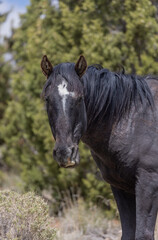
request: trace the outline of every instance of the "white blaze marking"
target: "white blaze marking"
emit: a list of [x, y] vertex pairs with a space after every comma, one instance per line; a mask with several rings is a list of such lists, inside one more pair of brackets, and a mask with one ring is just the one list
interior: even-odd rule
[[74, 97], [75, 95], [75, 93], [73, 92], [69, 92], [67, 89], [67, 82], [63, 80], [63, 82], [62, 83], [58, 85], [58, 90], [60, 97], [61, 95], [62, 100], [64, 113], [65, 113], [65, 109], [67, 96], [69, 96]]

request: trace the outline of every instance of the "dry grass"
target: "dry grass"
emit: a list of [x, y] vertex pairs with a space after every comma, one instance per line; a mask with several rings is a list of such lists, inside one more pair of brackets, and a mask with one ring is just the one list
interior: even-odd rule
[[[57, 230], [57, 234], [55, 240], [120, 240], [121, 238], [121, 227], [119, 221], [115, 220], [107, 220], [103, 211], [95, 206], [92, 207], [87, 209], [87, 208], [84, 202], [80, 199], [79, 200], [79, 201], [74, 204], [69, 204], [69, 208], [66, 208], [64, 212], [64, 216], [59, 218], [56, 218], [54, 223]], [[158, 240], [158, 219], [157, 221], [155, 233], [155, 240]]]
[[119, 221], [108, 221], [105, 217], [105, 213], [100, 209], [95, 206], [90, 207], [92, 208], [87, 208], [85, 204], [82, 199], [79, 199], [76, 203], [72, 205], [69, 209], [65, 209], [63, 217], [56, 219], [56, 228], [58, 229], [57, 233], [56, 240], [93, 240], [114, 239], [119, 239], [120, 237], [120, 226], [118, 222]]
[[[53, 220], [49, 218], [49, 221], [54, 222], [51, 225], [50, 231], [56, 228], [57, 232], [55, 240], [121, 240], [121, 230], [120, 223], [115, 220], [110, 220], [112, 221], [107, 220], [105, 216], [105, 212], [95, 206], [87, 209], [87, 208], [84, 202], [80, 197], [77, 202], [74, 198], [73, 202], [68, 194], [64, 203], [66, 202], [64, 209], [64, 216], [53, 219]], [[15, 235], [15, 226], [20, 224], [18, 218], [16, 218], [16, 225], [14, 225], [14, 228], [10, 228], [11, 220], [18, 212], [17, 202], [21, 200], [12, 196], [11, 202], [9, 199], [5, 202], [7, 207], [7, 202], [13, 206], [10, 217], [7, 221], [10, 221], [7, 224], [8, 233], [14, 231], [14, 237]], [[18, 238], [2, 238], [2, 219], [1, 217], [0, 230], [0, 240], [6, 239], [7, 240], [19, 239], [22, 240], [22, 237]], [[158, 240], [158, 219], [157, 221], [155, 233], [155, 240]], [[27, 210], [31, 204], [27, 204], [29, 205], [25, 209], [25, 214], [20, 214], [20, 216], [26, 219]], [[24, 239], [40, 239], [44, 240], [48, 239], [50, 240], [52, 238], [36, 238], [31, 236], [32, 237]], [[0, 204], [0, 211], [1, 209], [5, 210], [4, 205]], [[43, 211], [43, 207], [39, 213], [42, 217]], [[13, 185], [12, 189], [16, 188], [14, 183]], [[13, 181], [10, 181], [9, 184], [5, 184], [8, 186]], [[28, 196], [26, 195], [22, 197], [24, 199]], [[37, 211], [33, 212], [39, 214]], [[4, 188], [7, 186], [3, 187]], [[42, 220], [43, 221], [44, 217]], [[19, 194], [18, 197], [19, 198]]]

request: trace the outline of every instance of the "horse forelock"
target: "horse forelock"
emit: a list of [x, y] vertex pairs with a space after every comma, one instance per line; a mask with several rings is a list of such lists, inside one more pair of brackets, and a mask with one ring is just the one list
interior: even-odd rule
[[45, 84], [43, 89], [42, 94], [43, 97], [47, 95], [47, 89], [51, 84], [51, 89], [53, 89], [56, 83], [56, 78], [57, 80], [58, 75], [61, 75], [67, 83], [67, 90], [71, 92], [75, 92], [78, 95], [83, 95], [83, 86], [75, 70], [75, 64], [71, 63], [63, 63], [58, 65], [53, 68], [53, 71], [48, 79]]

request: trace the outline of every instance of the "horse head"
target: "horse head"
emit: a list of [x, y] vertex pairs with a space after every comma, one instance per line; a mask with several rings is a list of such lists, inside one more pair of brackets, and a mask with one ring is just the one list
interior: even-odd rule
[[43, 94], [46, 102], [46, 106], [50, 125], [54, 138], [56, 142], [53, 152], [54, 159], [58, 162], [61, 167], [73, 167], [79, 164], [79, 156], [78, 145], [80, 140], [82, 136], [86, 130], [87, 124], [87, 118], [84, 100], [84, 91], [82, 81], [82, 77], [85, 72], [87, 68], [87, 64], [84, 56], [80, 56], [76, 64], [70, 63], [63, 63], [53, 67], [46, 55], [42, 57], [41, 65], [42, 71], [47, 78], [47, 80], [43, 90]]

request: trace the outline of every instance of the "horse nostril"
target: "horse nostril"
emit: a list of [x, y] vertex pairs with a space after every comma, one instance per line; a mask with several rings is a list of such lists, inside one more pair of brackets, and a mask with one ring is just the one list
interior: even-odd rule
[[71, 159], [73, 156], [75, 151], [75, 147], [73, 146], [71, 149]]

